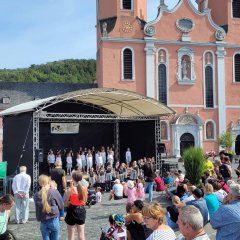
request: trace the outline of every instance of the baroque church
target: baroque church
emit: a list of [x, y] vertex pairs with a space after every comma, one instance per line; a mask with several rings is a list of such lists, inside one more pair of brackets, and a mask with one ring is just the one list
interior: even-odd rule
[[147, 0], [97, 0], [97, 79], [99, 87], [114, 88], [129, 90], [155, 99], [175, 110], [175, 116], [160, 118], [161, 142], [165, 144], [168, 154], [173, 156], [180, 157], [184, 149], [190, 146], [202, 147], [206, 151], [214, 150], [218, 153], [217, 135], [230, 130], [234, 136], [233, 151], [240, 155], [240, 23], [240, 0], [197, 0], [197, 10], [190, 0], [180, 0], [173, 9], [169, 9], [164, 0], [160, 0], [155, 20], [147, 22]]

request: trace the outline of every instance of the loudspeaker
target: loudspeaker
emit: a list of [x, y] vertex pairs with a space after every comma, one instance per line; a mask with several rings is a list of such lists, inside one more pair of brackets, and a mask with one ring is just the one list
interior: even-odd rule
[[43, 161], [43, 149], [36, 149], [35, 152], [35, 161], [38, 162], [42, 163]]
[[158, 143], [157, 146], [157, 152], [160, 153], [165, 153], [166, 152], [166, 148], [164, 143]]

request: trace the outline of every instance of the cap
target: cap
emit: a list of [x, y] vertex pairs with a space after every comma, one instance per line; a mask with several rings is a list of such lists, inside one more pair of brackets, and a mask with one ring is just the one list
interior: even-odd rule
[[133, 187], [134, 189], [134, 182], [130, 180], [128, 180], [127, 183], [127, 187], [132, 189]]

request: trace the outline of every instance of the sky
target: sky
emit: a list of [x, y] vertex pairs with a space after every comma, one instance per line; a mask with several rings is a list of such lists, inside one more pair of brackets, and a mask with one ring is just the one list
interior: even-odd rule
[[[6, 68], [11, 69], [28, 67], [32, 64], [43, 64], [48, 62], [66, 59], [85, 59], [96, 58], [96, 11], [95, 0], [0, 0], [0, 69]], [[160, 0], [148, 0], [148, 21], [155, 19]], [[177, 5], [178, 0], [164, 0], [170, 9]]]

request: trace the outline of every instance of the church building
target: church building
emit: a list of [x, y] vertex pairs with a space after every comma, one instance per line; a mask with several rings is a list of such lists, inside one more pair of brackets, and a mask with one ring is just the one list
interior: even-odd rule
[[97, 0], [97, 81], [99, 87], [114, 88], [129, 90], [156, 99], [170, 107], [177, 113], [172, 117], [161, 118], [161, 142], [165, 143], [168, 153], [173, 156], [180, 157], [184, 149], [190, 146], [202, 147], [205, 152], [212, 150], [218, 152], [217, 135], [231, 130], [235, 138], [232, 150], [240, 155], [240, 11], [240, 0], [197, 0], [197, 10], [191, 0], [180, 0], [173, 9], [169, 9], [164, 0], [159, 0], [159, 7], [155, 9], [156, 17], [153, 21], [147, 21], [147, 0]]

